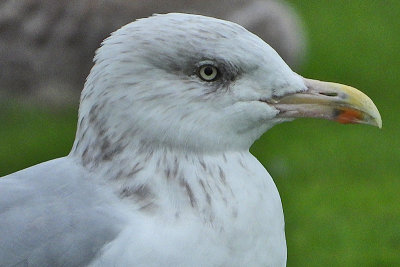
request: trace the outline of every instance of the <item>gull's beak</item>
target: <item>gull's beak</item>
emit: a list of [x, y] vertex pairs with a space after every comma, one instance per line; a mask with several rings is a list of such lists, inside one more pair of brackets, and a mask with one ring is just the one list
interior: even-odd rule
[[280, 111], [277, 117], [288, 118], [297, 118], [301, 117], [320, 118], [337, 121], [341, 123], [359, 123], [368, 124], [382, 128], [382, 122], [380, 114], [375, 105], [369, 97], [360, 91], [352, 87], [340, 84], [308, 79], [304, 79], [307, 90], [302, 92], [292, 94], [288, 94], [273, 100], [272, 105]]

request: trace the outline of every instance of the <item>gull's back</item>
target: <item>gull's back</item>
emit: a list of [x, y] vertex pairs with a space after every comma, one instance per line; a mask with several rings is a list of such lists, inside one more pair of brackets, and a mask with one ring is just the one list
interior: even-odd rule
[[119, 231], [117, 210], [111, 207], [113, 200], [107, 196], [107, 192], [93, 180], [86, 179], [87, 173], [72, 162], [68, 157], [46, 162], [4, 177], [0, 178], [0, 266], [80, 266], [88, 264], [104, 245], [115, 237]]

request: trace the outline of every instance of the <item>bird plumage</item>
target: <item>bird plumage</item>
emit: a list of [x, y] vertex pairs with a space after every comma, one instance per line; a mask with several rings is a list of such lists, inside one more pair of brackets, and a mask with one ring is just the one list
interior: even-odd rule
[[[313, 95], [312, 100], [319, 112], [311, 112], [306, 115], [334, 119], [336, 105], [325, 105], [330, 99], [341, 108], [347, 107], [350, 99], [339, 94], [316, 93], [320, 82], [309, 83], [291, 70], [273, 49], [259, 38], [235, 23], [200, 16], [176, 13], [156, 16], [136, 21], [123, 27], [103, 42], [95, 57], [95, 62], [82, 93], [76, 138], [70, 154], [66, 157], [40, 164], [2, 178], [0, 182], [0, 265], [66, 266], [286, 266], [286, 248], [283, 213], [280, 198], [273, 180], [261, 164], [249, 152], [250, 145], [263, 133], [277, 123], [290, 120], [299, 105], [304, 110], [304, 96]], [[380, 124], [371, 100], [358, 102], [367, 107], [349, 119], [363, 120], [362, 114], [369, 114], [368, 123]], [[205, 66], [219, 73], [209, 82], [199, 70]]]

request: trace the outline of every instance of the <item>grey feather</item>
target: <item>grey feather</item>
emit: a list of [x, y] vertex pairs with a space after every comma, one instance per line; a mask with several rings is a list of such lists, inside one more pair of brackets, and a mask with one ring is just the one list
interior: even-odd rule
[[91, 179], [86, 179], [87, 173], [82, 169], [78, 169], [65, 158], [61, 158], [37, 165], [2, 178], [0, 191], [0, 231], [2, 235], [0, 239], [0, 266], [80, 266], [88, 264], [103, 246], [115, 237], [119, 231], [119, 224], [121, 220], [116, 208], [111, 210], [112, 196], [107, 197], [107, 193]]

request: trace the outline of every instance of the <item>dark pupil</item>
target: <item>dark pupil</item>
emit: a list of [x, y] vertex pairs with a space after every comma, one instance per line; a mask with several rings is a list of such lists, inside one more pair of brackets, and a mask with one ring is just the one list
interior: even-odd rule
[[207, 67], [204, 69], [204, 73], [208, 76], [212, 75], [213, 71], [212, 67]]

